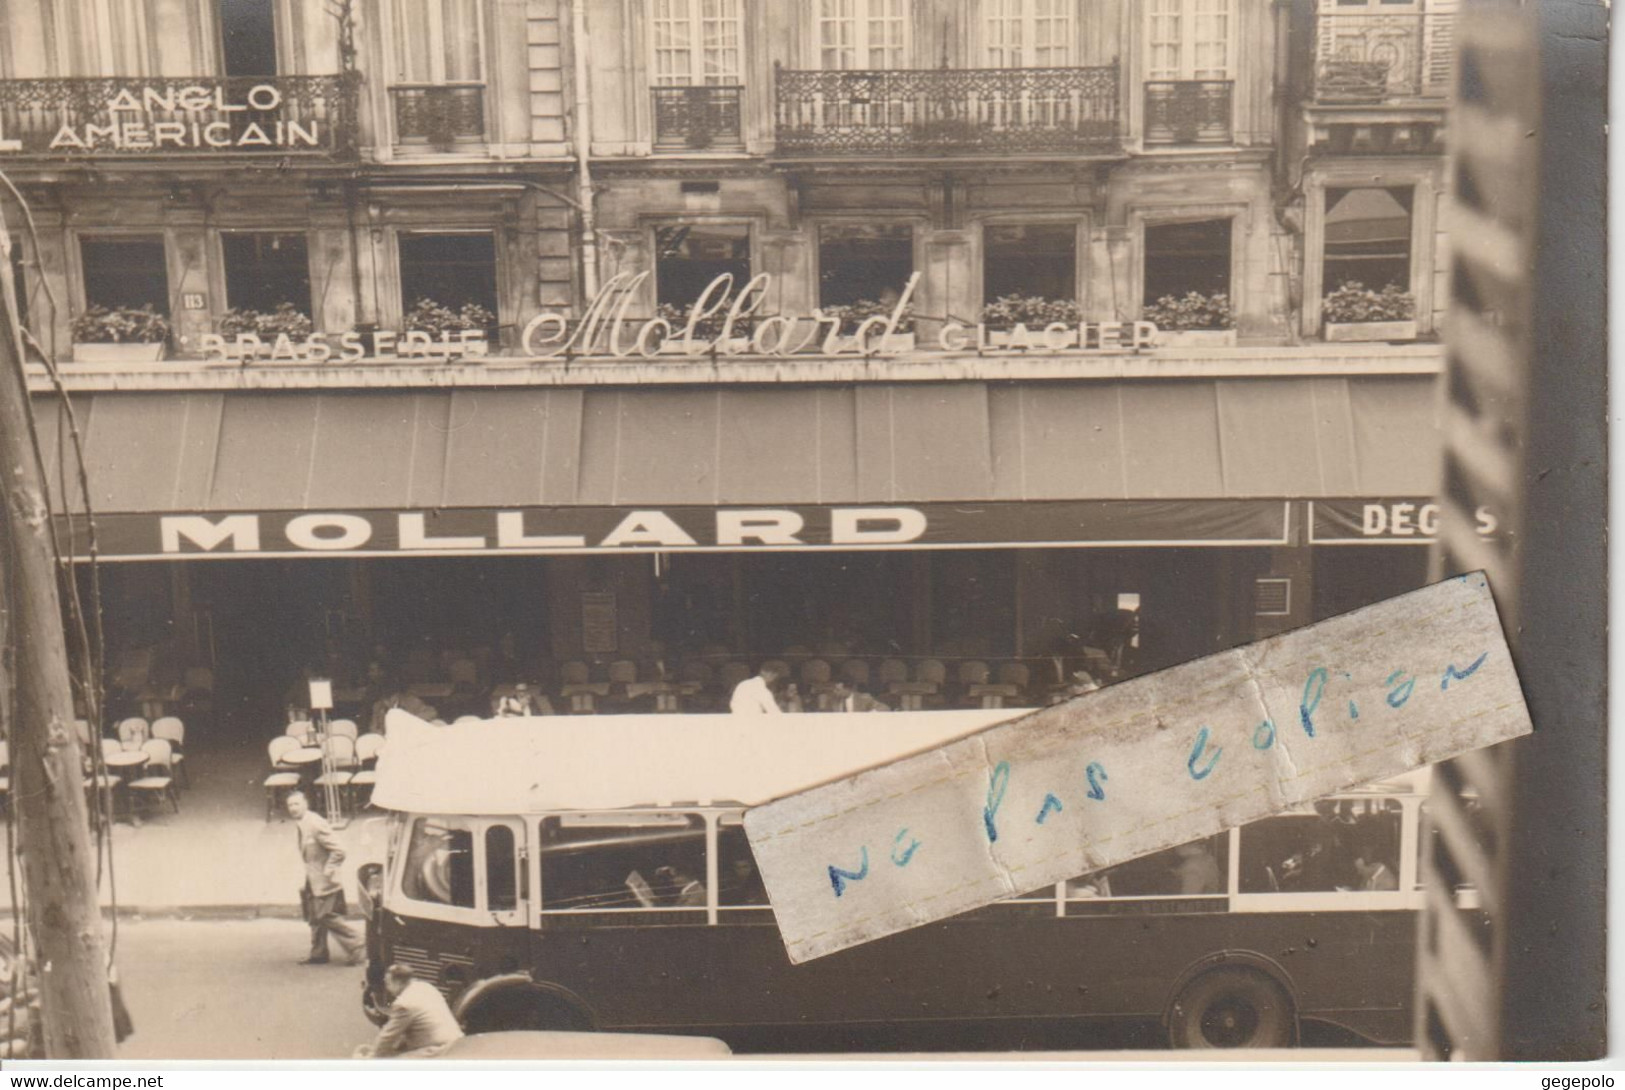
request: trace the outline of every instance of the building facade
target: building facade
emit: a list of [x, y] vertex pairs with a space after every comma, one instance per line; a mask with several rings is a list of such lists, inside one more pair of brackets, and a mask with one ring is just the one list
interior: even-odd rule
[[[567, 661], [629, 661], [660, 674], [687, 656], [751, 660], [828, 646], [830, 655], [1020, 664], [1056, 683], [1087, 647], [1148, 670], [1297, 625], [1421, 583], [1436, 479], [1436, 323], [1445, 301], [1444, 148], [1453, 1], [1441, 0], [407, 0], [20, 0], [0, 13], [0, 164], [29, 208], [4, 200], [30, 330], [57, 360], [85, 439], [119, 643], [186, 663], [273, 657], [290, 672], [340, 646], [502, 643], [538, 676]], [[62, 426], [43, 367], [35, 387], [47, 429]]]

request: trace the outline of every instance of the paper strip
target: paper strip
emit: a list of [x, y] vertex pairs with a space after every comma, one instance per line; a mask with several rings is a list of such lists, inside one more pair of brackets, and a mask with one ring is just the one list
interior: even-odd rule
[[1530, 732], [1531, 724], [1485, 575], [1474, 572], [1311, 626], [1091, 693], [933, 749], [747, 811], [744, 824], [791, 959], [798, 963], [1239, 825], [1327, 795]]

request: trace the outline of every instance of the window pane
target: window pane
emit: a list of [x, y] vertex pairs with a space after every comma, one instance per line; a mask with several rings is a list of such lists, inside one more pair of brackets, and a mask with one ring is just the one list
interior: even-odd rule
[[111, 238], [86, 238], [81, 240], [81, 256], [87, 305], [97, 305], [110, 308], [147, 306], [166, 316], [170, 309], [164, 242], [161, 236]]
[[472, 302], [495, 316], [498, 312], [496, 258], [494, 236], [483, 233], [457, 234], [413, 234], [399, 235], [400, 271], [403, 310], [408, 311], [421, 300], [426, 299], [455, 311]]
[[440, 0], [443, 22], [444, 52], [444, 77], [447, 82], [482, 80], [482, 69], [480, 53], [480, 0]]
[[[542, 907], [544, 911], [606, 911], [678, 909], [703, 910], [706, 906], [705, 830], [701, 817], [690, 814], [628, 814], [620, 822], [607, 815], [594, 815], [581, 819], [547, 818], [542, 821]], [[691, 914], [673, 913], [676, 922], [692, 922]]]
[[767, 906], [769, 902], [764, 883], [758, 871], [742, 825], [735, 821], [721, 824], [718, 831], [718, 904], [725, 907]]
[[491, 826], [485, 830], [486, 906], [491, 911], [511, 910], [517, 907], [519, 899], [518, 879], [519, 875], [518, 858], [514, 830], [507, 826]]
[[227, 304], [230, 308], [271, 312], [284, 303], [289, 304], [308, 316], [311, 308], [311, 297], [307, 240], [303, 234], [234, 232], [221, 235], [225, 269]]
[[1323, 280], [1326, 293], [1352, 282], [1372, 291], [1392, 285], [1403, 291], [1411, 290], [1410, 271], [1413, 189], [1383, 187], [1327, 189], [1326, 202]]
[[1340, 890], [1397, 890], [1402, 805], [1394, 800], [1372, 799], [1317, 802], [1313, 812], [1296, 813], [1268, 819], [1244, 827], [1241, 834], [1240, 892], [1247, 893], [1294, 892], [1328, 892]]
[[1221, 833], [1073, 879], [1066, 884], [1068, 900], [1087, 900], [1101, 898], [1179, 897], [1216, 897], [1227, 893], [1228, 834]]
[[1150, 304], [1166, 297], [1181, 299], [1192, 292], [1208, 295], [1230, 293], [1232, 220], [1224, 219], [1187, 223], [1148, 225], [1145, 230], [1145, 271], [1144, 302]]
[[726, 274], [733, 275], [732, 292], [737, 293], [751, 276], [749, 226], [741, 225], [674, 225], [657, 228], [655, 233], [657, 297], [659, 303], [686, 310], [696, 302], [706, 287], [717, 277]]
[[896, 303], [914, 270], [911, 227], [905, 225], [825, 224], [819, 231], [820, 306], [846, 305], [862, 301]]
[[984, 231], [984, 303], [1012, 295], [1050, 300], [1075, 300], [1077, 227], [1073, 224], [1019, 225], [988, 226]]
[[29, 307], [32, 285], [25, 273], [25, 264], [21, 240], [14, 237], [11, 243], [9, 257], [15, 289], [18, 322], [26, 329], [29, 321]]
[[475, 906], [474, 890], [473, 831], [467, 818], [419, 818], [413, 826], [402, 877], [403, 894], [411, 900], [470, 908]]
[[395, 0], [392, 31], [394, 37], [397, 77], [401, 82], [415, 83], [430, 82], [435, 78], [430, 55], [431, 38], [428, 31], [432, 6], [437, 17], [438, 7], [436, 0]]

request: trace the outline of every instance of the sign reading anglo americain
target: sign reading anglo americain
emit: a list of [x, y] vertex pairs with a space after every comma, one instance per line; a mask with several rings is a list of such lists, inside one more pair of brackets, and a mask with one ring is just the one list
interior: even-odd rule
[[229, 96], [225, 87], [216, 85], [154, 86], [120, 89], [105, 105], [106, 124], [93, 121], [61, 125], [47, 147], [54, 151], [139, 150], [204, 150], [230, 148], [318, 148], [324, 143], [321, 122], [314, 118], [299, 120], [272, 116], [283, 107], [284, 95], [275, 84], [261, 83], [250, 86], [240, 98]]

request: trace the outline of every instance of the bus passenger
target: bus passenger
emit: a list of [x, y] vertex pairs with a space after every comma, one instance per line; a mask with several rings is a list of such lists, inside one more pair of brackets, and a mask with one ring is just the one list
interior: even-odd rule
[[655, 869], [658, 890], [669, 898], [668, 905], [672, 907], [689, 908], [706, 908], [706, 890], [703, 883], [678, 867], [666, 865]]
[[1178, 896], [1188, 896], [1216, 894], [1224, 892], [1224, 880], [1214, 854], [1206, 841], [1194, 841], [1177, 846], [1174, 850], [1178, 861], [1170, 868]]

